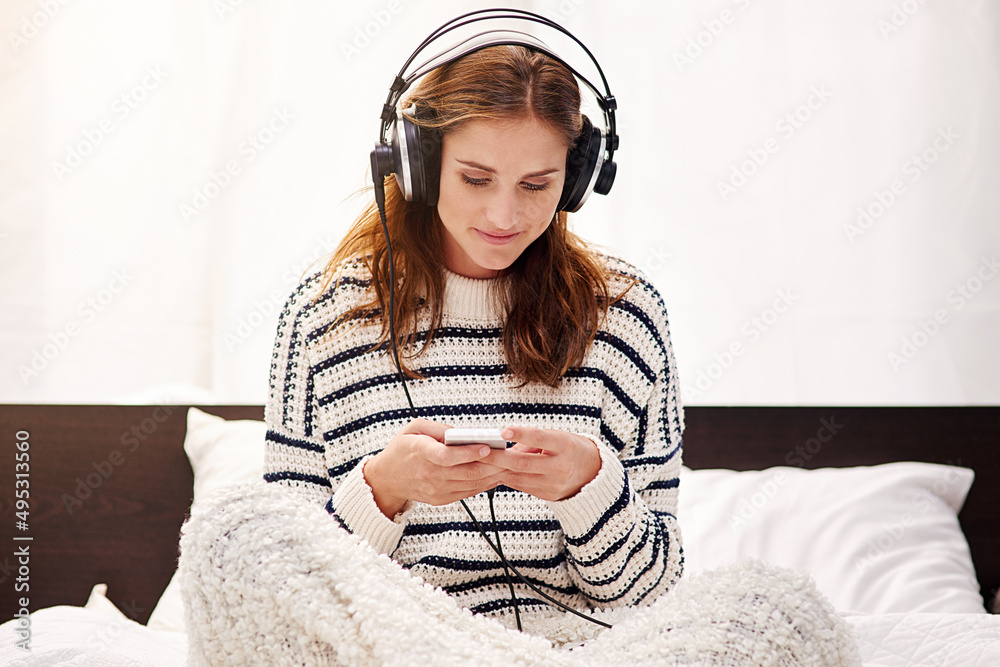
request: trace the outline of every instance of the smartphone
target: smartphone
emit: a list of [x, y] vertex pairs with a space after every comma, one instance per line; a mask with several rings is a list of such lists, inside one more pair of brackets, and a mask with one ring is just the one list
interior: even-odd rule
[[445, 445], [485, 444], [495, 449], [505, 449], [507, 444], [501, 435], [501, 429], [497, 428], [451, 428], [445, 431]]

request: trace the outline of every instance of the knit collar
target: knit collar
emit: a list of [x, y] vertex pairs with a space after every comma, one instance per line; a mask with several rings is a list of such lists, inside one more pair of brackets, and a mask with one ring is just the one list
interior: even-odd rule
[[497, 279], [477, 279], [465, 277], [446, 269], [443, 269], [445, 281], [444, 302], [443, 312], [446, 317], [464, 320], [495, 323], [501, 322], [504, 318], [500, 304], [496, 300], [494, 292]]

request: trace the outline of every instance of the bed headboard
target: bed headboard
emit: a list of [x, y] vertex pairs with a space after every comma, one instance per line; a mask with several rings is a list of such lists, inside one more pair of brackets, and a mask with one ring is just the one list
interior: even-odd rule
[[[18, 598], [28, 596], [30, 611], [59, 604], [83, 605], [94, 583], [108, 583], [108, 597], [133, 618], [145, 623], [176, 568], [179, 531], [192, 498], [192, 472], [183, 449], [187, 406], [0, 405], [0, 426], [9, 445], [4, 458], [11, 463], [23, 430], [28, 433], [30, 507], [26, 530], [17, 529], [14, 466], [4, 464], [0, 513], [0, 542], [8, 545], [0, 555], [0, 613], [5, 620], [15, 614]], [[759, 469], [777, 465], [799, 465], [806, 468], [870, 465], [900, 460], [952, 463], [975, 469], [977, 477], [960, 518], [971, 549], [984, 597], [991, 600], [1000, 585], [1000, 455], [1000, 407], [831, 408], [827, 407], [687, 407], [684, 463], [693, 468]], [[263, 419], [262, 406], [198, 406], [227, 419]], [[28, 592], [16, 592], [19, 563], [14, 553], [20, 545], [29, 545]], [[836, 427], [824, 443], [816, 436], [825, 420]]]

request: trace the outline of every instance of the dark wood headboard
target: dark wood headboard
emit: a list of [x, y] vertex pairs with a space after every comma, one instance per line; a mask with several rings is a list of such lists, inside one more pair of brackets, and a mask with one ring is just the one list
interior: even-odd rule
[[[84, 605], [94, 583], [108, 583], [108, 597], [134, 619], [145, 623], [176, 568], [179, 531], [192, 498], [192, 472], [183, 449], [187, 406], [5, 405], [0, 406], [0, 426], [8, 448], [4, 458], [13, 463], [19, 431], [28, 431], [30, 509], [27, 530], [17, 530], [14, 466], [4, 463], [0, 515], [0, 542], [7, 545], [0, 554], [0, 612], [5, 620], [15, 614], [18, 598], [27, 595], [31, 611], [58, 604]], [[904, 460], [957, 464], [976, 470], [976, 479], [960, 518], [971, 549], [984, 597], [991, 600], [1000, 584], [1000, 407], [839, 408], [819, 407], [687, 407], [684, 463], [693, 468], [759, 469], [777, 465], [797, 465], [807, 468], [867, 465]], [[198, 406], [227, 419], [263, 419], [262, 406]], [[19, 565], [12, 545], [30, 545], [29, 592], [16, 592]], [[31, 541], [13, 541], [14, 537], [32, 537]], [[830, 427], [817, 435], [825, 420]]]

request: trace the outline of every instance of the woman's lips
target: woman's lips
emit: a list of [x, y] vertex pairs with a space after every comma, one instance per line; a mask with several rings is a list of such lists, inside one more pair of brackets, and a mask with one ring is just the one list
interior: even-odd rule
[[504, 245], [512, 241], [519, 234], [518, 232], [497, 234], [485, 232], [476, 228], [477, 235], [486, 242], [493, 245]]

